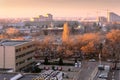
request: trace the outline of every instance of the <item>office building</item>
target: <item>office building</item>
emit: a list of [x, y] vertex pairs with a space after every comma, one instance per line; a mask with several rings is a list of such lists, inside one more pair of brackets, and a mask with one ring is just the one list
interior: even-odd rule
[[25, 68], [29, 66], [33, 63], [33, 58], [35, 49], [35, 45], [34, 42], [30, 41], [18, 41], [4, 40], [6, 41], [1, 41], [0, 46], [0, 68], [6, 69], [7, 68], [11, 68], [15, 71], [20, 71]]

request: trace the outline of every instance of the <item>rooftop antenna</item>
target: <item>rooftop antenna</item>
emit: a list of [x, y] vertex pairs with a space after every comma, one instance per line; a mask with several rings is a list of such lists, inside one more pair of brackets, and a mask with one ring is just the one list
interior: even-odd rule
[[99, 11], [97, 9], [96, 15], [97, 13], [96, 19], [98, 23], [99, 21]]

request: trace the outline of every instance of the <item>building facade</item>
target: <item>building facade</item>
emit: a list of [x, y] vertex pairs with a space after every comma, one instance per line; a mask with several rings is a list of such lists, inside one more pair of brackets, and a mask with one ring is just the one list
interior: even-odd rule
[[32, 18], [31, 21], [36, 21], [34, 22], [38, 21], [36, 22], [43, 21], [52, 21], [53, 19], [53, 15], [49, 14], [45, 14], [47, 15], [40, 15], [37, 17]]
[[107, 17], [108, 21], [109, 22], [116, 23], [114, 22], [119, 23], [120, 23], [120, 16], [113, 12], [109, 12], [108, 15], [108, 19]]
[[0, 68], [4, 68], [3, 69], [7, 68], [11, 68], [15, 71], [20, 71], [33, 63], [34, 61], [33, 59], [35, 50], [35, 46], [34, 42], [28, 41], [3, 41], [2, 43], [1, 41], [0, 50]]

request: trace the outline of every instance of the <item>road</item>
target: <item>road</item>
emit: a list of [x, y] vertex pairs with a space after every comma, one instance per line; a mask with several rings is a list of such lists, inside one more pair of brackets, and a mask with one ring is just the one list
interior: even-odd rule
[[112, 71], [111, 71], [110, 75], [109, 73], [110, 77], [109, 75], [108, 80], [120, 80], [120, 70], [114, 70]]
[[83, 64], [81, 65], [83, 65], [81, 69], [79, 70], [78, 75], [75, 76], [74, 80], [90, 80], [91, 75], [93, 71], [94, 71], [98, 64], [98, 62], [83, 62]]
[[[108, 78], [105, 80], [120, 80], [120, 70], [111, 70], [108, 75]], [[97, 77], [103, 72], [99, 70], [94, 79], [95, 80], [101, 80]], [[106, 65], [110, 65], [112, 63], [105, 62], [102, 64]]]
[[115, 73], [115, 80], [120, 80], [120, 70], [116, 70]]
[[[106, 80], [120, 80], [120, 70], [112, 70], [109, 72], [108, 79]], [[118, 64], [119, 66], [120, 68], [120, 64]]]

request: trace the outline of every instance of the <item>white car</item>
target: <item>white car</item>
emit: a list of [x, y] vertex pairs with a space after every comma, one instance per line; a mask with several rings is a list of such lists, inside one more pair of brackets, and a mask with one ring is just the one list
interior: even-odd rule
[[103, 73], [99, 75], [99, 78], [106, 79], [108, 78], [108, 75]]
[[91, 62], [95, 62], [97, 60], [93, 59], [88, 60]]

